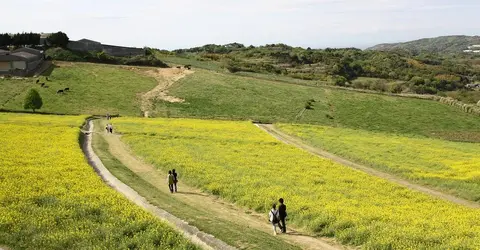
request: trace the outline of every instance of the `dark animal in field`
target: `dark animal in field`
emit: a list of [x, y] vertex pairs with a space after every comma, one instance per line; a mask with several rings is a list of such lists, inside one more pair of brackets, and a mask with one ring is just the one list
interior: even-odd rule
[[44, 87], [45, 85], [45, 83], [41, 83], [41, 87]]
[[57, 94], [63, 94], [64, 92], [64, 90], [59, 90], [58, 89]]
[[177, 69], [181, 69], [181, 66], [177, 66]]
[[36, 84], [38, 84], [40, 80], [38, 78], [36, 81]]
[[190, 70], [191, 69], [191, 65], [186, 65], [183, 67]]
[[64, 89], [64, 92], [70, 91], [69, 87], [68, 87]]

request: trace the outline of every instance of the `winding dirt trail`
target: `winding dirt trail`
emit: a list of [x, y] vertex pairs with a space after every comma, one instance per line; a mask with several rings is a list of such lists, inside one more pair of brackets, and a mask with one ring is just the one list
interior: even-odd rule
[[232, 250], [237, 249], [230, 246], [222, 241], [217, 239], [213, 236], [205, 233], [190, 225], [184, 221], [174, 216], [166, 211], [151, 204], [134, 190], [122, 182], [110, 173], [93, 150], [92, 145], [92, 136], [95, 135], [93, 122], [89, 119], [88, 124], [88, 130], [85, 134], [85, 139], [82, 148], [89, 163], [107, 184], [122, 194], [131, 201], [137, 205], [147, 210], [159, 218], [165, 221], [182, 233], [195, 244], [205, 249], [221, 249]]
[[359, 170], [368, 174], [382, 178], [394, 183], [404, 186], [412, 190], [418, 191], [441, 199], [471, 208], [480, 208], [480, 204], [448, 194], [420, 185], [412, 183], [408, 181], [384, 172], [359, 164], [350, 161], [320, 149], [306, 144], [301, 139], [284, 133], [271, 124], [255, 124], [259, 127], [277, 139], [283, 142], [297, 147], [307, 151], [315, 155], [323, 158], [327, 158], [345, 166], [347, 166]]
[[194, 73], [194, 71], [180, 68], [156, 68], [151, 70], [149, 70], [142, 73], [146, 75], [155, 78], [158, 84], [155, 88], [146, 93], [142, 95], [141, 100], [141, 109], [145, 117], [149, 117], [149, 113], [154, 109], [154, 100], [163, 100], [169, 102], [184, 102], [184, 100], [179, 98], [168, 95], [168, 89], [176, 82], [186, 76], [190, 74]]
[[[250, 227], [270, 234], [272, 229], [270, 224], [265, 222], [265, 215], [254, 212], [249, 210], [247, 211], [211, 195], [204, 193], [200, 190], [189, 186], [179, 180], [179, 193], [175, 194], [175, 198], [187, 204], [214, 214], [216, 218], [220, 218], [246, 227]], [[134, 156], [130, 149], [120, 140], [121, 136], [114, 134], [108, 134], [99, 132], [98, 135], [103, 137], [108, 142], [110, 153], [120, 161], [124, 165], [139, 176], [157, 188], [159, 192], [170, 193], [165, 184], [165, 174], [159, 171], [153, 166], [148, 164]], [[277, 235], [282, 239], [303, 249], [313, 250], [314, 249], [324, 249], [328, 250], [339, 249], [347, 249], [347, 247], [342, 246], [330, 239], [313, 237], [288, 227], [288, 233]]]

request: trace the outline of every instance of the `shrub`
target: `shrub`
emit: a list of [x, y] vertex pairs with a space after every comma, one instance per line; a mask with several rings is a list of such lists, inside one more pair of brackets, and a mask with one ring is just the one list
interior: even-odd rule
[[394, 93], [400, 93], [405, 89], [403, 85], [403, 83], [393, 83], [389, 88], [389, 92]]
[[42, 107], [43, 103], [42, 99], [38, 92], [34, 89], [30, 89], [25, 98], [24, 103], [24, 109], [32, 109], [34, 113], [36, 109], [40, 109]]
[[341, 76], [336, 75], [338, 76], [333, 76], [333, 81], [336, 86], [345, 86], [345, 85], [347, 81], [348, 80], [345, 77]]

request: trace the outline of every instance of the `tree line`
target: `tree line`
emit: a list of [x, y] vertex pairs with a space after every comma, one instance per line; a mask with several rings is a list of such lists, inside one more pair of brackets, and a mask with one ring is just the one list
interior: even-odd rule
[[45, 44], [40, 44], [41, 34], [32, 32], [26, 33], [22, 33], [10, 34], [6, 33], [0, 34], [0, 47], [15, 46], [15, 47], [26, 46], [34, 46], [45, 45], [51, 47], [66, 47], [69, 41], [68, 35], [60, 31], [49, 35], [45, 41]]
[[[246, 46], [242, 44], [233, 43], [225, 45], [217, 45], [211, 44], [200, 47], [172, 51], [178, 56], [194, 58], [201, 60], [212, 60], [222, 62], [225, 68], [231, 72], [245, 71], [250, 72], [279, 74], [307, 80], [332, 80], [334, 84], [342, 86], [353, 86], [353, 81], [360, 77], [378, 78], [404, 82], [402, 86], [393, 86], [392, 91], [402, 91], [408, 88], [411, 92], [422, 93], [435, 93], [439, 91], [451, 91], [464, 88], [469, 83], [475, 81], [480, 77], [480, 68], [475, 68], [464, 55], [449, 56], [431, 53], [419, 53], [413, 54], [405, 50], [385, 51], [362, 50], [354, 48], [337, 48], [317, 49], [294, 47], [283, 44], [269, 44], [262, 46]], [[358, 86], [362, 88], [384, 88], [377, 84], [373, 84], [379, 86]]]

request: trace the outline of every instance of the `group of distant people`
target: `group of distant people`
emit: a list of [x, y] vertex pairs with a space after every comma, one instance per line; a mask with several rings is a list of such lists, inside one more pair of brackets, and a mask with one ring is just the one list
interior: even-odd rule
[[276, 209], [276, 204], [274, 203], [269, 213], [269, 220], [272, 224], [273, 228], [273, 234], [276, 235], [277, 233], [276, 227], [278, 225], [282, 233], [286, 233], [286, 216], [287, 218], [286, 206], [284, 203], [284, 199], [280, 197], [279, 202], [280, 204], [278, 209]]
[[168, 171], [167, 182], [171, 193], [177, 192], [178, 174], [177, 174], [175, 169]]
[[[111, 123], [107, 123], [106, 127], [105, 128], [107, 133], [113, 133], [113, 125]], [[106, 115], [106, 119], [109, 120], [111, 120], [111, 116], [107, 113]]]

